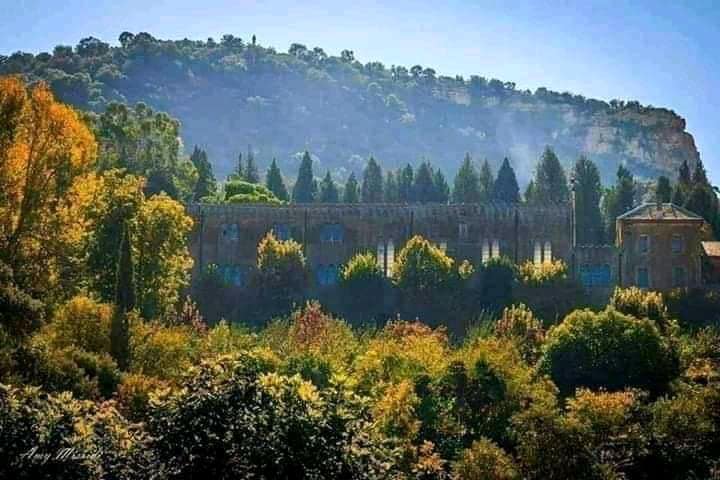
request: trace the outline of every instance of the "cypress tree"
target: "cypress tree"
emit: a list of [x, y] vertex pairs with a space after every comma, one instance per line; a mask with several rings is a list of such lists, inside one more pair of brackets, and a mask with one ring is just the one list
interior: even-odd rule
[[386, 174], [385, 182], [384, 187], [384, 201], [387, 203], [397, 203], [399, 200], [398, 184], [394, 172], [389, 169]]
[[491, 168], [486, 158], [481, 167], [479, 178], [479, 191], [480, 201], [486, 201], [494, 197], [494, 176]]
[[691, 173], [690, 169], [688, 165], [687, 160], [683, 160], [681, 166], [679, 167], [678, 182], [683, 188], [689, 188], [692, 182]]
[[372, 156], [371, 156], [364, 171], [361, 195], [363, 203], [381, 203], [383, 200], [383, 181], [382, 172], [380, 167]]
[[499, 171], [493, 187], [493, 198], [498, 201], [513, 203], [519, 202], [519, 189], [515, 173], [509, 162], [508, 158], [504, 158], [503, 162]]
[[201, 199], [215, 194], [217, 189], [216, 180], [213, 173], [211, 164], [208, 160], [207, 153], [196, 145], [190, 157], [190, 160], [198, 173], [198, 179], [195, 185], [193, 193], [193, 199], [196, 201], [200, 201]]
[[279, 199], [283, 201], [288, 201], [289, 197], [288, 192], [283, 180], [282, 175], [275, 158], [273, 158], [272, 162], [266, 174], [266, 187]]
[[329, 171], [327, 171], [326, 175], [320, 184], [319, 202], [324, 203], [339, 203], [339, 193], [337, 188], [331, 176]]
[[355, 173], [351, 173], [346, 182], [343, 194], [343, 203], [359, 203], [358, 183], [354, 174]]
[[702, 185], [709, 186], [708, 178], [707, 177], [707, 173], [703, 164], [702, 160], [698, 158], [692, 177], [692, 183], [695, 185]]
[[245, 180], [250, 183], [256, 184], [260, 182], [257, 166], [254, 159], [254, 155], [250, 146], [248, 146], [248, 150], [247, 159], [245, 170]]
[[616, 185], [606, 194], [605, 208], [605, 212], [608, 235], [608, 240], [613, 242], [616, 237], [616, 221], [617, 217], [625, 213], [634, 207], [635, 189], [634, 177], [624, 166], [620, 165], [616, 175]]
[[415, 202], [425, 203], [433, 201], [435, 197], [435, 187], [433, 179], [434, 174], [431, 166], [428, 161], [423, 161], [416, 171], [412, 192], [413, 190], [413, 198]]
[[533, 203], [535, 200], [535, 185], [534, 180], [530, 180], [530, 181], [527, 186], [524, 194], [524, 198], [527, 204], [528, 203]]
[[600, 209], [600, 203], [602, 195], [602, 186], [599, 171], [596, 165], [582, 155], [577, 161], [574, 167], [575, 188], [576, 222], [577, 240], [579, 244], [601, 244], [603, 240], [603, 221]]
[[308, 152], [305, 151], [300, 165], [296, 182], [293, 188], [292, 199], [294, 203], [311, 203], [314, 201], [317, 194], [317, 183], [314, 179], [312, 165], [312, 160]]
[[136, 304], [131, 242], [127, 225], [125, 223], [120, 243], [120, 248], [116, 274], [115, 305], [115, 311], [112, 319], [111, 330], [111, 353], [121, 371], [129, 367], [129, 327], [127, 314], [133, 310]]
[[657, 181], [656, 186], [656, 201], [659, 203], [668, 203], [671, 201], [673, 193], [672, 187], [669, 178], [665, 176], [660, 176]]
[[685, 196], [683, 192], [683, 189], [680, 183], [677, 183], [673, 191], [672, 198], [672, 203], [676, 205], [683, 206], [684, 206], [685, 202]]
[[552, 203], [567, 202], [569, 198], [569, 191], [565, 172], [553, 150], [548, 146], [544, 151], [538, 164], [533, 184], [532, 201], [538, 203]]
[[236, 167], [235, 175], [236, 175], [238, 180], [244, 180], [245, 178], [245, 171], [243, 165], [243, 156], [241, 152], [238, 156]]
[[398, 184], [398, 200], [402, 203], [409, 203], [413, 201], [413, 197], [412, 190], [413, 192], [414, 173], [411, 165], [407, 164], [399, 173], [397, 182]]
[[441, 203], [448, 203], [450, 196], [450, 188], [441, 170], [438, 168], [434, 173], [433, 178], [434, 192], [434, 196], [433, 201]]
[[459, 170], [454, 180], [453, 193], [453, 203], [477, 203], [481, 200], [479, 178], [469, 154], [467, 153]]

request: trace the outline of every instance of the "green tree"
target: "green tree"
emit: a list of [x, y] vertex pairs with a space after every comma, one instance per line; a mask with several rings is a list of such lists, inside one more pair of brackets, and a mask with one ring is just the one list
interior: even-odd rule
[[236, 167], [234, 174], [236, 179], [240, 180], [244, 180], [245, 178], [245, 170], [243, 162], [243, 155], [244, 154], [240, 153], [238, 155]]
[[313, 175], [312, 160], [309, 153], [305, 151], [300, 165], [296, 182], [293, 188], [292, 199], [294, 203], [311, 203], [315, 200], [317, 193], [317, 183]]
[[413, 190], [414, 174], [412, 165], [408, 164], [399, 172], [398, 179], [398, 200], [402, 203], [409, 203], [413, 201]]
[[115, 312], [111, 323], [110, 350], [112, 356], [121, 370], [126, 370], [129, 365], [130, 358], [129, 341], [129, 328], [128, 315], [135, 307], [136, 298], [135, 293], [134, 270], [132, 255], [131, 238], [127, 224], [123, 224], [122, 235], [120, 239], [120, 250], [116, 269]]
[[274, 157], [266, 174], [266, 180], [265, 184], [268, 190], [269, 190], [279, 199], [283, 201], [288, 201], [289, 197], [288, 192], [283, 180], [282, 175]]
[[574, 167], [575, 206], [576, 210], [575, 216], [577, 237], [578, 244], [602, 244], [604, 235], [602, 215], [600, 209], [600, 204], [602, 193], [602, 186], [599, 172], [595, 164], [582, 155], [577, 161]]
[[204, 198], [215, 195], [217, 188], [217, 184], [212, 170], [212, 166], [208, 159], [206, 151], [195, 146], [191, 155], [190, 160], [194, 166], [198, 175], [193, 194], [193, 200], [197, 202]]
[[481, 199], [480, 185], [478, 176], [469, 153], [467, 153], [459, 170], [455, 178], [453, 190], [452, 194], [454, 203], [478, 203]]
[[685, 188], [689, 188], [692, 183], [692, 173], [686, 159], [685, 158], [679, 168], [678, 177], [678, 182], [681, 186]]
[[262, 185], [250, 183], [243, 180], [234, 179], [229, 181], [225, 184], [225, 203], [256, 203], [279, 204], [283, 203], [268, 188]]
[[567, 316], [560, 325], [550, 330], [539, 365], [540, 372], [550, 375], [563, 396], [572, 395], [578, 387], [616, 391], [631, 388], [644, 389], [656, 395], [666, 391], [668, 384], [679, 374], [679, 357], [652, 321], [624, 315], [610, 308], [602, 312], [596, 313], [589, 310], [578, 310]]
[[250, 183], [257, 184], [260, 180], [257, 166], [255, 162], [254, 155], [252, 149], [249, 145], [248, 148], [247, 159], [245, 169], [245, 180]]
[[271, 318], [277, 315], [289, 312], [293, 304], [300, 301], [307, 283], [306, 262], [302, 246], [293, 240], [282, 241], [277, 239], [271, 231], [260, 242], [257, 249], [257, 275], [253, 278], [254, 290], [259, 293], [259, 298], [265, 318]]
[[498, 201], [513, 203], [519, 202], [519, 188], [514, 170], [511, 166], [508, 158], [505, 158], [498, 172], [493, 188], [493, 198]]
[[449, 257], [437, 246], [420, 236], [413, 236], [400, 251], [395, 259], [392, 275], [393, 282], [402, 290], [414, 297], [419, 297], [440, 292], [447, 292], [453, 285], [454, 274], [453, 267], [454, 261]]
[[481, 201], [486, 201], [494, 198], [494, 176], [491, 168], [486, 158], [482, 164], [478, 179], [479, 183], [479, 192]]
[[358, 203], [359, 201], [358, 183], [355, 177], [354, 173], [351, 173], [347, 179], [343, 193], [343, 203]]
[[552, 203], [567, 202], [569, 198], [569, 192], [566, 175], [560, 162], [553, 150], [548, 146], [544, 150], [537, 167], [533, 184], [532, 198], [526, 198], [526, 201], [537, 203]]
[[326, 175], [320, 184], [319, 198], [319, 202], [324, 203], [339, 203], [339, 193], [337, 188], [331, 176], [329, 170]]
[[665, 176], [660, 176], [657, 181], [656, 186], [656, 201], [659, 203], [668, 203], [672, 201], [673, 190], [669, 178]]
[[685, 203], [685, 195], [681, 186], [679, 182], [673, 190], [672, 199], [672, 203], [677, 204], [675, 205], [683, 206]]
[[381, 168], [372, 156], [369, 159], [363, 174], [363, 180], [361, 190], [361, 196], [363, 203], [381, 203], [383, 199], [383, 180]]
[[633, 175], [624, 167], [621, 164], [618, 168], [616, 182], [615, 186], [606, 193], [603, 205], [605, 212], [605, 219], [608, 232], [608, 239], [613, 242], [616, 237], [616, 221], [617, 217], [625, 213], [634, 207], [635, 190], [635, 183]]
[[432, 167], [428, 161], [423, 161], [415, 173], [415, 176], [412, 191], [413, 200], [420, 203], [425, 203], [432, 202], [435, 197], [435, 186], [433, 177], [434, 173]]
[[433, 201], [440, 203], [448, 203], [450, 196], [450, 188], [448, 184], [442, 171], [438, 168], [433, 175], [433, 184], [434, 190]]
[[384, 193], [384, 201], [387, 203], [398, 203], [399, 199], [399, 193], [397, 180], [394, 172], [390, 170], [387, 170], [383, 191]]

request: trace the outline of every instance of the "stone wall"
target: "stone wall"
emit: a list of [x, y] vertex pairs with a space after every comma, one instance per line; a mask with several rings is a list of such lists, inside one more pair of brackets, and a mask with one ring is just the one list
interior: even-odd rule
[[543, 253], [570, 264], [572, 258], [571, 211], [569, 205], [561, 204], [538, 207], [490, 202], [470, 205], [446, 205], [322, 204], [277, 206], [257, 205], [190, 205], [189, 211], [196, 223], [191, 239], [191, 252], [195, 260], [194, 277], [209, 264], [215, 264], [241, 284], [248, 271], [255, 266], [257, 244], [268, 231], [273, 230], [281, 237], [291, 237], [303, 245], [311, 270], [315, 273], [324, 268], [336, 269], [357, 252], [366, 251], [379, 252], [391, 264], [392, 258], [412, 235], [419, 234], [446, 248], [449, 254], [458, 259], [467, 259], [477, 265], [489, 256], [503, 255], [518, 263], [533, 259], [539, 244]]

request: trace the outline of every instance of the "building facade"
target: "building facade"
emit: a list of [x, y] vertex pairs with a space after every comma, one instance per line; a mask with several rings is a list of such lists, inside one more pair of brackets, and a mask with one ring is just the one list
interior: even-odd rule
[[243, 288], [255, 266], [258, 242], [271, 230], [279, 239], [293, 239], [303, 245], [315, 287], [336, 284], [341, 266], [357, 252], [375, 252], [380, 268], [389, 276], [396, 254], [410, 237], [418, 234], [434, 242], [454, 258], [478, 265], [494, 257], [504, 256], [518, 263], [561, 259], [569, 266], [574, 276], [594, 295], [606, 298], [616, 285], [662, 290], [678, 287], [695, 287], [702, 283], [701, 241], [706, 240], [709, 230], [702, 218], [680, 207], [670, 204], [645, 204], [617, 218], [617, 237], [615, 245], [574, 245], [573, 216], [571, 204], [535, 205], [491, 203], [450, 205], [318, 204], [276, 206], [262, 205], [191, 205], [188, 210], [196, 222], [190, 243], [194, 261], [194, 279], [210, 264], [216, 265], [221, 275], [228, 284]]

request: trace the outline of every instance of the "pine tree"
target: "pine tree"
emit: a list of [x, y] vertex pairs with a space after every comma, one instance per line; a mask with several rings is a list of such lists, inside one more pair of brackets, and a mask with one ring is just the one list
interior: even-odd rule
[[533, 185], [532, 199], [525, 199], [536, 203], [556, 203], [567, 202], [569, 199], [569, 191], [565, 172], [553, 150], [548, 146], [544, 151], [538, 164]]
[[358, 183], [354, 173], [351, 173], [346, 182], [343, 194], [343, 203], [359, 203]]
[[399, 172], [398, 179], [398, 200], [402, 203], [409, 203], [414, 200], [412, 191], [413, 191], [414, 174], [412, 165], [408, 164]]
[[656, 203], [668, 203], [671, 201], [673, 193], [672, 187], [669, 178], [665, 176], [660, 176], [657, 181], [656, 186]]
[[120, 243], [120, 249], [116, 273], [115, 310], [112, 320], [111, 329], [111, 353], [121, 371], [129, 367], [129, 327], [127, 314], [133, 310], [136, 302], [131, 243], [128, 227], [125, 223]]
[[197, 146], [195, 146], [189, 160], [194, 166], [198, 174], [198, 178], [194, 188], [193, 195], [194, 201], [200, 201], [202, 198], [214, 195], [217, 189], [217, 184], [212, 169], [212, 165], [208, 160], [207, 153], [202, 149]]
[[534, 180], [530, 180], [530, 181], [527, 186], [524, 194], [524, 198], [526, 203], [532, 203], [536, 200], [534, 199], [535, 193], [535, 185]]
[[384, 186], [384, 199], [385, 203], [397, 203], [399, 200], [399, 196], [398, 185], [394, 171], [388, 170], [386, 176]]
[[480, 201], [485, 201], [489, 200], [494, 197], [494, 176], [491, 168], [486, 158], [482, 164], [479, 176], [479, 189]]
[[289, 197], [288, 192], [283, 180], [282, 175], [275, 158], [274, 157], [271, 164], [266, 174], [266, 187], [279, 199], [283, 201], [288, 201]]
[[515, 173], [509, 162], [508, 158], [505, 158], [498, 172], [498, 174], [493, 187], [493, 198], [498, 201], [513, 203], [519, 203], [519, 188]]
[[295, 185], [293, 187], [292, 198], [294, 203], [311, 203], [315, 200], [317, 193], [317, 183], [313, 175], [312, 160], [308, 152], [305, 151], [299, 168], [298, 175]]
[[433, 179], [434, 191], [433, 200], [434, 202], [443, 203], [448, 203], [450, 196], [450, 188], [441, 170], [439, 168], [434, 172]]
[[434, 173], [431, 165], [427, 161], [423, 161], [416, 171], [413, 185], [412, 194], [414, 201], [421, 203], [425, 203], [433, 201], [435, 194], [435, 187], [433, 179]]
[[602, 193], [602, 185], [598, 168], [594, 163], [581, 155], [574, 167], [574, 175], [575, 181], [574, 185], [575, 193], [576, 222], [577, 242], [581, 244], [603, 244], [603, 221], [600, 209], [600, 204]]
[[319, 201], [322, 203], [339, 203], [339, 193], [337, 187], [334, 182], [331, 176], [329, 171], [327, 171], [326, 175], [320, 184]]
[[371, 156], [364, 171], [361, 194], [363, 203], [381, 203], [383, 200], [383, 182], [382, 171], [380, 167], [373, 157]]
[[250, 183], [256, 184], [260, 182], [257, 166], [254, 159], [254, 155], [252, 150], [250, 146], [248, 146], [248, 150], [247, 159], [245, 170], [245, 180]]
[[617, 172], [615, 186], [608, 191], [603, 205], [605, 212], [605, 220], [608, 234], [607, 237], [609, 241], [614, 241], [616, 237], [616, 221], [617, 217], [625, 213], [634, 207], [635, 191], [635, 183], [633, 175], [624, 166], [620, 165]]
[[469, 153], [467, 153], [454, 181], [453, 194], [453, 203], [477, 203], [481, 201], [479, 178]]
[[695, 185], [702, 185], [709, 186], [708, 178], [707, 177], [707, 173], [703, 164], [702, 160], [698, 158], [692, 177], [692, 183]]
[[682, 186], [679, 182], [675, 187], [673, 191], [672, 198], [672, 203], [680, 206], [684, 206], [685, 202], [685, 197]]

